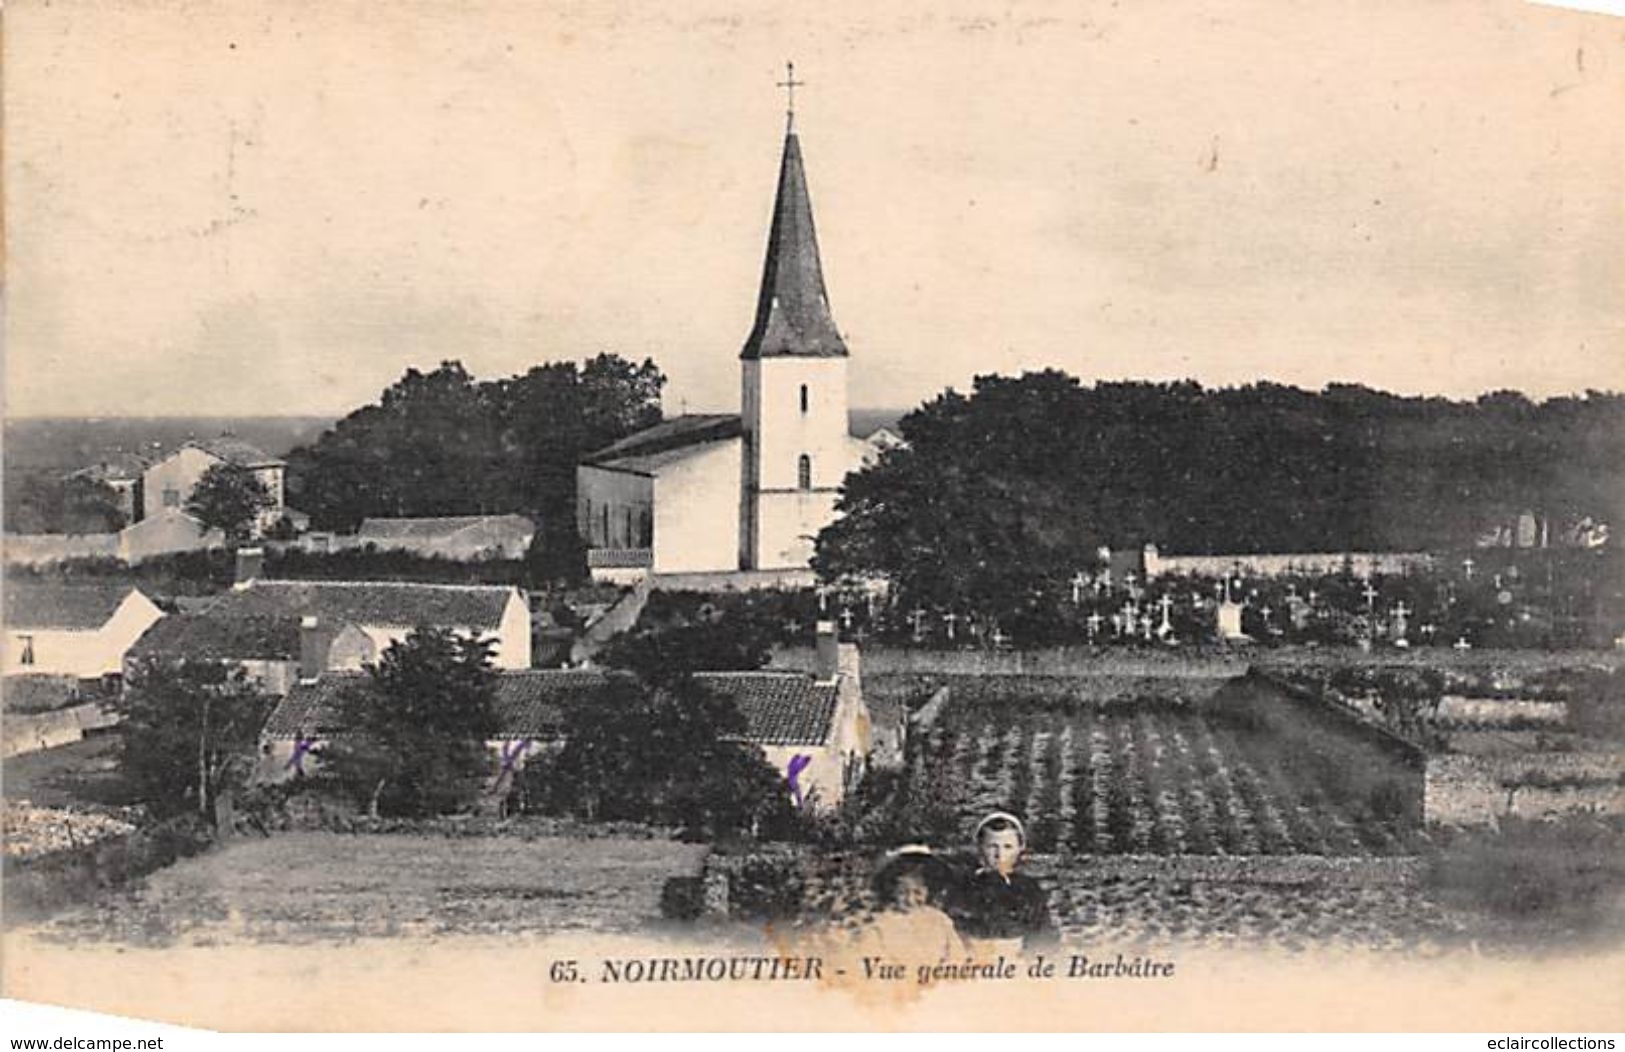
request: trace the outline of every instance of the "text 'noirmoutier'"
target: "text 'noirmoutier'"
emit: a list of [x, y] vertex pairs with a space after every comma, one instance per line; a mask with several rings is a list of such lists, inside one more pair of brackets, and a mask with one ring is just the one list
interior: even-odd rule
[[[857, 969], [827, 967], [822, 957], [741, 956], [710, 956], [611, 958], [598, 962], [597, 976], [599, 983], [622, 984], [684, 982], [794, 982], [834, 980], [849, 977], [868, 982], [914, 981], [922, 985], [936, 982], [1077, 979], [1165, 979], [1174, 977], [1175, 963], [1140, 956], [1099, 959], [1076, 953], [1053, 959], [1041, 954], [1026, 962], [1005, 957], [922, 964], [893, 961], [880, 957], [863, 957]], [[553, 981], [587, 981], [591, 966], [578, 973], [576, 961], [555, 962], [551, 971]]]

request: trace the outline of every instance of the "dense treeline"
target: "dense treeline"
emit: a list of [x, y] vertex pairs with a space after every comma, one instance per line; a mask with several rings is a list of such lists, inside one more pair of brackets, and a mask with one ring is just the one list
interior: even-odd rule
[[458, 362], [446, 362], [427, 374], [413, 368], [383, 393], [378, 402], [354, 411], [310, 444], [288, 455], [288, 504], [310, 515], [317, 528], [350, 530], [367, 516], [425, 516], [516, 513], [534, 516], [545, 530], [573, 522], [576, 465], [585, 454], [661, 419], [659, 397], [665, 379], [651, 360], [637, 364], [614, 355], [602, 354], [582, 363], [556, 362], [537, 366], [521, 376], [477, 382]]
[[1582, 521], [1625, 523], [1625, 396], [1595, 392], [1536, 403], [1516, 393], [1494, 392], [1471, 402], [1402, 397], [1352, 385], [1333, 385], [1318, 393], [1270, 383], [1212, 391], [1193, 383], [1103, 383], [1089, 388], [1059, 371], [980, 378], [969, 395], [948, 391], [900, 423], [909, 445], [847, 480], [841, 506], [846, 517], [820, 535], [818, 562], [825, 574], [878, 573], [930, 593], [932, 580], [952, 576], [951, 592], [965, 596], [1021, 591], [1025, 581], [1065, 576], [1099, 546], [1128, 547], [1156, 541], [1166, 553], [1216, 553], [1434, 549], [1463, 546], [1527, 511], [1550, 522], [1552, 542]]

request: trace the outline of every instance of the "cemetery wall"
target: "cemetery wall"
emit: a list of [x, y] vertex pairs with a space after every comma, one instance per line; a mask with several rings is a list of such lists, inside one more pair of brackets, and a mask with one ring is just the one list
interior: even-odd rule
[[1424, 552], [1392, 553], [1357, 552], [1353, 553], [1229, 554], [1209, 555], [1162, 555], [1147, 552], [1146, 573], [1151, 577], [1166, 575], [1220, 577], [1238, 571], [1255, 576], [1272, 577], [1292, 574], [1319, 575], [1341, 573], [1347, 565], [1356, 576], [1397, 575], [1429, 568], [1435, 563], [1433, 556]]

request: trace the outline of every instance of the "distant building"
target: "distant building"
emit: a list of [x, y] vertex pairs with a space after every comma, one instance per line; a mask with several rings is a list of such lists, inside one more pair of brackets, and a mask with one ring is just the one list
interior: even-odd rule
[[143, 517], [152, 517], [166, 510], [182, 511], [195, 486], [210, 468], [219, 464], [230, 463], [250, 470], [272, 496], [271, 505], [261, 513], [255, 533], [263, 533], [281, 518], [285, 509], [285, 462], [233, 436], [225, 435], [215, 439], [189, 442], [147, 467], [142, 479]]
[[754, 324], [740, 352], [742, 399], [740, 414], [685, 414], [629, 436], [588, 456], [578, 469], [577, 527], [592, 549], [618, 553], [595, 560], [589, 551], [589, 566], [609, 573], [640, 567], [656, 573], [806, 570], [817, 533], [834, 519], [836, 499], [846, 475], [873, 457], [878, 446], [850, 435], [847, 389], [847, 346], [834, 321], [825, 287], [799, 141], [792, 124], [786, 133]]
[[68, 676], [89, 679], [121, 673], [126, 652], [147, 629], [164, 617], [164, 612], [140, 590], [127, 585], [37, 583], [7, 579], [4, 592], [6, 645], [4, 673]]
[[379, 549], [403, 551], [425, 556], [465, 561], [488, 559], [520, 559], [526, 554], [536, 529], [532, 520], [518, 515], [491, 515], [429, 518], [368, 518], [363, 521], [354, 538], [356, 545], [371, 545]]
[[93, 464], [76, 470], [65, 477], [69, 480], [83, 480], [108, 486], [115, 494], [117, 505], [126, 525], [133, 523], [142, 517], [144, 511], [141, 494], [143, 476], [150, 464], [143, 458], [134, 454], [119, 452], [110, 455]]
[[467, 636], [494, 640], [494, 665], [504, 669], [529, 669], [531, 662], [531, 612], [519, 589], [507, 586], [474, 586], [389, 582], [246, 580], [210, 608], [210, 616], [229, 618], [251, 615], [314, 618], [323, 631], [354, 624], [371, 642], [375, 654], [422, 626], [441, 628]]
[[[737, 740], [760, 748], [769, 763], [786, 777], [786, 788], [802, 805], [822, 809], [837, 806], [865, 773], [870, 749], [870, 719], [863, 697], [857, 647], [848, 645], [836, 646], [832, 630], [821, 639], [818, 670], [812, 674], [769, 671], [700, 673], [697, 681], [735, 702], [747, 727]], [[606, 681], [604, 672], [589, 670], [504, 671], [497, 679], [496, 707], [501, 729], [489, 744], [499, 763], [494, 791], [504, 791], [513, 774], [525, 764], [563, 745], [566, 711], [573, 706], [593, 703], [595, 693]], [[314, 751], [342, 730], [343, 691], [361, 681], [356, 673], [330, 673], [295, 686], [271, 714], [263, 733], [260, 777], [275, 780], [314, 770]]]

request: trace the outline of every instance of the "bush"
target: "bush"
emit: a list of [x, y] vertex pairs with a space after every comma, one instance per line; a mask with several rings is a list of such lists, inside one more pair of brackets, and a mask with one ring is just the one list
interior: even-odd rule
[[1625, 824], [1619, 819], [1576, 816], [1553, 821], [1504, 818], [1498, 830], [1458, 833], [1432, 858], [1427, 881], [1444, 904], [1486, 914], [1495, 926], [1492, 933], [1520, 940], [1554, 943], [1615, 937], [1625, 931], [1618, 905], [1625, 893]]

